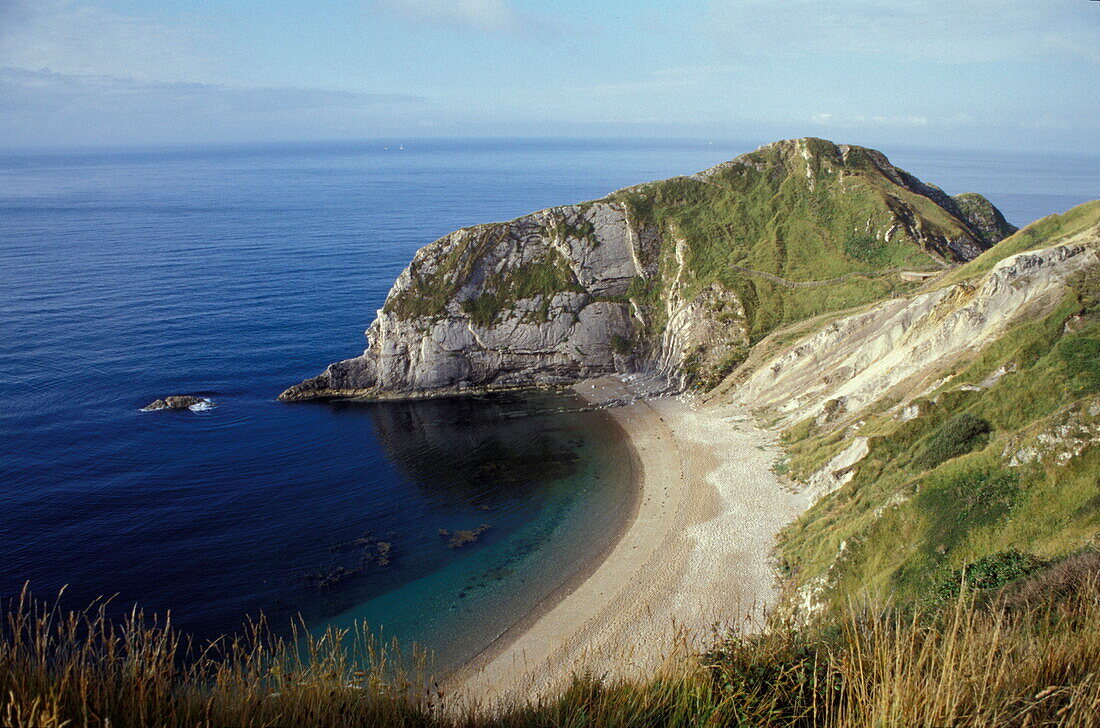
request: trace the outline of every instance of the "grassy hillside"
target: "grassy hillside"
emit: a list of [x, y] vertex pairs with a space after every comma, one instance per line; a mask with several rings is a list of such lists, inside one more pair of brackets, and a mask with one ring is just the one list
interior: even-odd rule
[[[411, 285], [388, 298], [384, 310], [404, 320], [445, 316], [449, 303], [470, 295], [458, 308], [480, 326], [492, 325], [521, 298], [541, 297], [544, 313], [554, 292], [584, 292], [556, 244], [569, 237], [592, 249], [602, 243], [587, 214], [597, 202], [625, 209], [636, 238], [654, 241], [638, 249], [645, 270], [625, 292], [610, 299], [633, 302], [635, 332], [630, 346], [643, 358], [654, 358], [672, 310], [709, 290], [737, 296], [749, 345], [779, 326], [906, 292], [918, 285], [898, 278], [899, 270], [935, 270], [973, 257], [1013, 230], [986, 199], [973, 193], [953, 198], [893, 167], [881, 153], [859, 147], [840, 146], [817, 138], [774, 143], [699, 174], [639, 185], [572, 208], [555, 208], [542, 215], [470, 228], [427, 247], [408, 268]], [[497, 258], [540, 248], [546, 249], [525, 266], [502, 265]], [[696, 371], [699, 381], [717, 382], [726, 371]]]
[[988, 272], [998, 262], [1012, 255], [1061, 242], [1078, 235], [1096, 226], [1100, 217], [1100, 199], [1074, 207], [1065, 213], [1049, 215], [1028, 225], [985, 252], [976, 259], [955, 269], [941, 281], [940, 286], [974, 278]]
[[[1100, 330], [1100, 275], [1093, 269], [1070, 280], [1059, 305], [1046, 317], [1018, 326], [953, 371], [954, 377], [915, 404], [915, 417], [906, 421], [884, 412], [893, 402], [880, 402], [882, 414], [865, 417], [857, 433], [869, 437], [869, 454], [856, 465], [853, 478], [790, 526], [780, 538], [784, 564], [802, 600], [812, 600], [827, 610], [842, 610], [851, 597], [917, 602], [931, 599], [965, 567], [1037, 563], [1100, 545]], [[953, 280], [976, 279], [1008, 255], [1065, 240], [1100, 223], [1100, 203], [1092, 203], [1032, 224], [950, 275]], [[805, 478], [851, 441], [852, 429], [806, 421], [786, 432], [792, 474]]]
[[[659, 275], [636, 299], [653, 313], [653, 333], [660, 333], [664, 321], [662, 309], [675, 280], [684, 283], [679, 296], [689, 300], [711, 284], [737, 292], [745, 305], [751, 339], [754, 343], [777, 326], [906, 291], [913, 287], [892, 274], [898, 269], [935, 270], [946, 260], [961, 260], [949, 241], [965, 240], [982, 249], [992, 243], [980, 238], [969, 224], [925, 195], [919, 182], [892, 167], [879, 153], [857, 147], [841, 147], [818, 138], [772, 144], [699, 175], [646, 184], [615, 193], [609, 199], [626, 205], [635, 224], [651, 226], [660, 232]], [[679, 240], [684, 248], [682, 269], [675, 250]]]

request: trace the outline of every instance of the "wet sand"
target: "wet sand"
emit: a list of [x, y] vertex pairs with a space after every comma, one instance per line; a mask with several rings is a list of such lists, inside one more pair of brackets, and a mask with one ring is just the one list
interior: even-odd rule
[[[634, 454], [638, 494], [636, 509], [617, 543], [596, 563], [447, 681], [447, 691], [462, 703], [503, 705], [553, 693], [579, 673], [616, 678], [650, 675], [679, 652], [702, 647], [716, 630], [738, 623], [752, 630], [777, 595], [771, 553], [777, 531], [806, 508], [806, 495], [794, 494], [770, 468], [780, 454], [775, 434], [757, 426], [747, 412], [730, 405], [703, 405], [691, 398], [665, 396], [607, 409], [624, 431]], [[577, 384], [577, 392], [591, 404], [635, 398], [631, 385], [614, 377]]]

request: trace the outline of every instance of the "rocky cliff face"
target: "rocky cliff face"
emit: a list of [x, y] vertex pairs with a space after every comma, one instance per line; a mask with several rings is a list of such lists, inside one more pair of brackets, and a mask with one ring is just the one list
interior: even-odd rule
[[853, 599], [927, 600], [935, 587], [981, 558], [993, 563], [1023, 552], [1053, 559], [1100, 544], [1100, 201], [1096, 201], [1034, 223], [975, 259], [905, 296], [879, 301], [855, 313], [802, 323], [795, 331], [780, 330], [756, 347], [752, 357], [709, 396], [716, 400], [738, 402], [783, 431], [787, 457], [781, 464], [817, 502], [782, 533], [779, 544], [793, 612], [806, 618], [827, 609], [845, 610]]
[[339, 362], [280, 395], [284, 401], [332, 397], [406, 398], [472, 390], [570, 382], [584, 377], [643, 369], [663, 372], [682, 385], [715, 385], [744, 359], [751, 344], [781, 323], [905, 290], [899, 269], [931, 270], [974, 258], [1011, 230], [995, 208], [977, 194], [956, 199], [896, 168], [881, 153], [811, 138], [775, 143], [696, 175], [627, 188], [598, 201], [548, 209], [512, 221], [461, 229], [421, 249], [398, 278], [367, 334], [369, 346], [361, 356]]
[[1011, 256], [997, 263], [980, 283], [962, 282], [908, 298], [883, 302], [867, 311], [830, 323], [757, 371], [735, 392], [734, 399], [756, 410], [767, 409], [782, 427], [812, 417], [824, 425], [828, 420], [857, 418], [870, 406], [888, 398], [900, 411], [912, 400], [945, 384], [958, 360], [974, 356], [1014, 326], [1046, 316], [1061, 301], [1067, 281], [1083, 271], [1100, 269], [1096, 240], [1063, 244]]
[[632, 311], [625, 294], [632, 281], [645, 272], [647, 230], [633, 227], [623, 206], [601, 201], [590, 205], [552, 208], [507, 223], [462, 229], [420, 250], [408, 268], [401, 273], [367, 333], [370, 346], [362, 356], [331, 365], [323, 374], [288, 390], [281, 396], [284, 400], [344, 395], [413, 396], [489, 386], [504, 387], [563, 382], [631, 368]]

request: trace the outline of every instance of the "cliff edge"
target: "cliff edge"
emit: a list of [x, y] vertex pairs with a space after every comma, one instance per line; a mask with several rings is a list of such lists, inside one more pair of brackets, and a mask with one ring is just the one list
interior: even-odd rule
[[881, 152], [810, 138], [775, 142], [697, 174], [625, 188], [599, 200], [546, 209], [511, 221], [463, 228], [422, 248], [396, 281], [367, 333], [369, 345], [362, 355], [330, 365], [324, 372], [284, 391], [282, 401], [341, 397], [408, 398], [487, 389], [566, 383], [598, 375], [639, 371], [660, 372], [681, 386], [714, 387], [744, 360], [751, 346], [782, 324], [911, 291], [921, 276], [973, 259], [1015, 230], [986, 199], [973, 193], [952, 197], [896, 167]]

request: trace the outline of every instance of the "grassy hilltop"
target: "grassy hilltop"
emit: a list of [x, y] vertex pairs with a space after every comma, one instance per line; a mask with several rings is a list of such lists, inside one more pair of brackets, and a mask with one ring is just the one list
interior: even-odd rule
[[[711, 284], [736, 291], [745, 303], [752, 343], [780, 325], [874, 300], [912, 288], [892, 274], [900, 269], [935, 270], [977, 254], [1015, 230], [980, 194], [967, 194], [963, 204], [890, 164], [878, 151], [810, 138], [777, 142], [697, 175], [641, 185], [614, 193], [609, 199], [626, 204], [634, 220], [660, 230], [659, 275], [646, 287], [642, 299], [658, 310], [657, 302], [667, 297], [678, 272], [685, 283], [681, 298], [690, 299]], [[966, 216], [989, 215], [998, 221], [992, 225], [978, 225]], [[678, 259], [676, 250], [678, 241], [684, 246]], [[663, 320], [654, 321], [659, 333]]]
[[[921, 276], [973, 258], [1015, 230], [985, 198], [973, 192], [953, 197], [895, 167], [878, 151], [811, 138], [777, 142], [702, 172], [622, 189], [602, 199], [540, 211], [511, 221], [465, 228], [421, 249], [385, 301], [382, 333], [413, 328], [426, 339], [439, 338], [437, 326], [444, 321], [467, 322], [478, 329], [552, 326], [562, 312], [575, 322], [586, 306], [600, 302], [620, 307], [629, 325], [606, 342], [590, 341], [580, 347], [611, 344], [625, 363], [622, 368], [660, 366], [701, 390], [713, 387], [747, 356], [748, 348], [780, 326], [915, 290]], [[611, 256], [624, 254], [629, 247], [630, 273], [593, 287], [591, 277]]]

